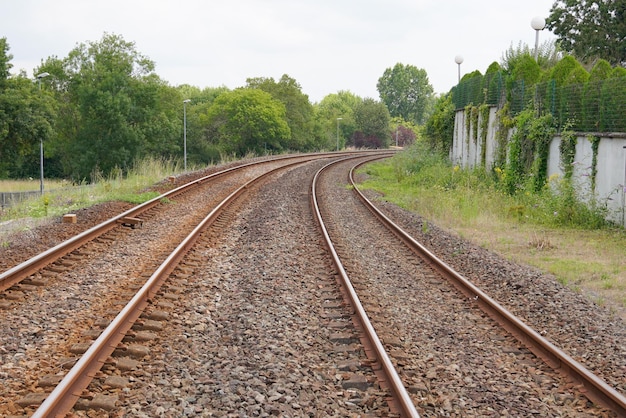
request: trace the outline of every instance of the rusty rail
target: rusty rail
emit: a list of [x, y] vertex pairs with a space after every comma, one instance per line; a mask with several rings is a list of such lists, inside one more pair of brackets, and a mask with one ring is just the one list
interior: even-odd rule
[[[366, 353], [380, 368], [375, 370], [382, 387], [386, 387], [390, 390], [392, 397], [389, 401], [390, 408], [396, 412], [400, 413], [402, 417], [420, 417], [385, 349], [367, 315], [333, 245], [321, 215], [317, 197], [317, 185], [318, 179], [323, 171], [334, 164], [345, 161], [341, 159], [330, 163], [321, 168], [314, 177], [311, 189], [311, 203], [318, 223], [321, 229], [326, 245], [330, 252], [335, 266], [340, 275], [340, 280], [351, 305], [355, 312], [355, 316], [364, 335], [362, 339]], [[378, 159], [383, 157], [375, 157]]]
[[467, 296], [476, 300], [477, 304], [489, 315], [500, 324], [538, 357], [542, 359], [556, 371], [560, 371], [585, 388], [583, 394], [592, 401], [602, 405], [612, 410], [619, 416], [626, 416], [626, 397], [620, 393], [531, 328], [469, 281], [458, 273], [428, 250], [380, 211], [358, 188], [354, 180], [353, 172], [364, 163], [360, 163], [350, 170], [350, 181], [355, 192], [373, 214], [411, 249], [445, 277], [456, 287]]
[[94, 342], [33, 414], [32, 418], [55, 417], [63, 417], [70, 411], [83, 392], [110, 356], [139, 317], [145, 308], [171, 273], [195, 243], [203, 230], [210, 226], [223, 210], [255, 183], [277, 171], [302, 163], [299, 160], [271, 170], [247, 182], [234, 191], [212, 210], [177, 247], [157, 269], [138, 292]]
[[3, 291], [18, 283], [24, 279], [92, 240], [116, 227], [125, 218], [134, 218], [160, 204], [164, 198], [171, 198], [188, 191], [208, 181], [214, 180], [233, 171], [253, 166], [282, 160], [307, 158], [314, 159], [343, 154], [331, 153], [319, 153], [317, 154], [281, 156], [270, 160], [256, 161], [229, 168], [203, 177], [187, 183], [135, 207], [59, 244], [24, 262], [5, 271], [0, 274], [0, 291]]

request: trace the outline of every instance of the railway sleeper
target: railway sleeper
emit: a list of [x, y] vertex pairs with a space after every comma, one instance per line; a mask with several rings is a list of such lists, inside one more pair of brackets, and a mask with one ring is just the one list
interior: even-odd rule
[[126, 227], [130, 227], [134, 229], [138, 227], [142, 228], [143, 226], [143, 220], [139, 218], [131, 217], [124, 217], [120, 219], [119, 218], [118, 223], [121, 223], [121, 225]]

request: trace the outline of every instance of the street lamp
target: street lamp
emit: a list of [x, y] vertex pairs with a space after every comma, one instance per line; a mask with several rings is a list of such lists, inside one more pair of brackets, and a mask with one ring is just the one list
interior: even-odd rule
[[[43, 142], [43, 137], [40, 137], [40, 194], [43, 195], [44, 187], [44, 177]], [[44, 72], [37, 75], [36, 76], [39, 86], [39, 91], [41, 95], [41, 80], [46, 77], [50, 75], [48, 72]]]
[[339, 121], [343, 119], [340, 117], [338, 118], [337, 119], [337, 152], [339, 149]]
[[192, 100], [188, 99], [187, 99], [183, 101], [184, 113], [184, 171], [188, 170], [187, 169], [187, 156], [186, 135], [186, 105]]
[[531, 21], [531, 26], [536, 32], [534, 55], [535, 60], [537, 61], [538, 57], [538, 48], [539, 36], [539, 32], [545, 28], [546, 24], [545, 19], [541, 17], [537, 16], [538, 17], [534, 17]]
[[455, 56], [455, 61], [458, 66], [458, 83], [460, 83], [460, 75], [461, 71], [460, 69], [461, 65], [463, 62], [464, 61], [463, 56], [459, 55]]

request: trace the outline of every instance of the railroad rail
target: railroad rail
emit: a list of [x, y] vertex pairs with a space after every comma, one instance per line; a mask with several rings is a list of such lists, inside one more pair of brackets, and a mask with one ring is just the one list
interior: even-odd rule
[[[222, 212], [243, 193], [254, 184], [276, 172], [321, 157], [318, 155], [305, 158], [300, 157], [279, 167], [271, 169], [240, 186], [212, 210], [176, 248], [154, 272], [142, 287], [97, 338], [46, 398], [32, 416], [37, 417], [65, 416], [80, 398], [85, 395], [85, 390], [102, 367], [109, 361], [112, 354], [120, 345], [125, 336], [157, 293], [159, 289], [192, 247], [202, 232], [215, 221]], [[29, 261], [23, 264], [27, 265], [26, 270], [12, 269], [22, 275], [35, 264], [39, 266], [49, 264], [53, 258], [52, 254], [67, 254], [82, 243], [94, 238], [100, 233], [104, 233], [118, 224], [134, 218], [143, 210], [147, 210], [157, 204], [165, 196], [161, 196], [148, 202], [140, 208], [125, 212], [82, 234], [61, 244], [46, 252], [46, 256], [35, 257], [41, 265]], [[173, 190], [166, 195], [171, 196], [188, 190], [198, 184], [244, 166], [238, 166], [192, 182]], [[339, 155], [334, 153], [322, 155], [326, 157]]]
[[626, 416], [626, 397], [617, 391], [574, 359], [546, 339], [506, 309], [467, 279], [460, 275], [402, 229], [377, 208], [359, 189], [354, 179], [355, 170], [367, 162], [361, 162], [350, 170], [349, 178], [354, 192], [369, 210], [389, 229], [415, 253], [427, 262], [444, 277], [469, 298], [473, 299], [480, 308], [497, 322], [531, 351], [556, 371], [563, 373], [570, 379], [584, 387], [583, 394], [593, 402], [604, 406], [615, 412], [619, 416]]
[[[345, 160], [337, 160], [326, 165], [319, 170], [314, 177], [311, 188], [311, 204], [315, 213], [315, 217], [323, 235], [326, 246], [331, 254], [334, 266], [339, 274], [338, 280], [345, 298], [354, 311], [354, 319], [362, 333], [361, 340], [367, 355], [374, 363], [374, 370], [382, 387], [388, 389], [393, 396], [389, 401], [391, 410], [398, 413], [403, 417], [419, 417], [418, 413], [386, 351], [367, 315], [335, 249], [324, 222], [318, 202], [317, 191], [318, 180], [320, 176], [327, 168]], [[369, 162], [383, 157], [376, 157], [361, 163]]]
[[[165, 281], [196, 241], [202, 232], [215, 221], [225, 208], [244, 192], [247, 188], [279, 170], [302, 163], [296, 161], [268, 171], [244, 184], [234, 191], [210, 212], [176, 248], [156, 270], [130, 301], [104, 330], [35, 412], [31, 417], [42, 417], [63, 416], [70, 411], [88, 385], [120, 343]], [[124, 218], [121, 215], [105, 223], [108, 224]], [[175, 190], [185, 190], [189, 185]]]
[[282, 156], [268, 160], [256, 161], [229, 168], [200, 178], [178, 187], [148, 201], [134, 207], [68, 240], [63, 242], [20, 264], [0, 273], [0, 291], [4, 291], [22, 280], [82, 246], [86, 243], [104, 234], [120, 225], [128, 222], [132, 223], [144, 213], [160, 204], [164, 199], [172, 199], [210, 181], [215, 180], [234, 171], [271, 162], [293, 159], [310, 159], [349, 154], [351, 153], [320, 153], [307, 156], [297, 155]]

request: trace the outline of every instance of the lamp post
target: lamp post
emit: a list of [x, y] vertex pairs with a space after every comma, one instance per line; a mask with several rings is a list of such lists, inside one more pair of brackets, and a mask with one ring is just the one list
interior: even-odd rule
[[337, 152], [339, 149], [339, 121], [343, 119], [340, 117], [338, 118], [337, 119]]
[[[622, 187], [622, 225], [626, 227], [626, 159], [625, 157], [624, 172], [624, 183]], [[622, 147], [626, 152], [626, 145]]]
[[[44, 187], [44, 177], [43, 142], [43, 137], [40, 137], [40, 194], [43, 195]], [[36, 75], [38, 81], [40, 96], [41, 94], [41, 80], [46, 77], [50, 75], [48, 72], [44, 72]]]
[[538, 17], [534, 17], [531, 21], [531, 26], [536, 32], [535, 42], [534, 57], [537, 62], [538, 56], [539, 32], [545, 28], [546, 24], [545, 19], [541, 17], [537, 16]]
[[458, 83], [460, 83], [460, 74], [461, 72], [460, 67], [464, 60], [462, 56], [461, 55], [457, 55], [456, 57], [455, 55], [455, 62], [458, 66]]
[[184, 113], [184, 171], [188, 170], [187, 169], [187, 160], [186, 131], [186, 105], [192, 100], [188, 99], [187, 99], [183, 101]]

